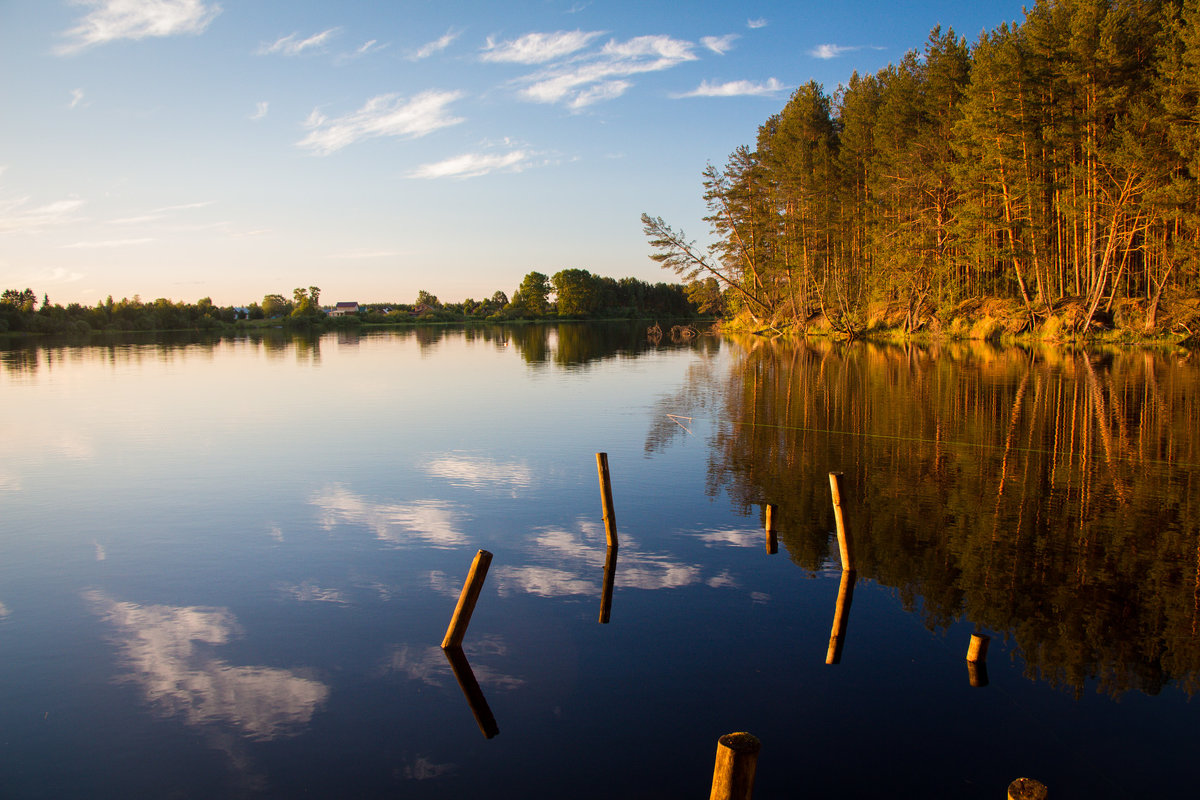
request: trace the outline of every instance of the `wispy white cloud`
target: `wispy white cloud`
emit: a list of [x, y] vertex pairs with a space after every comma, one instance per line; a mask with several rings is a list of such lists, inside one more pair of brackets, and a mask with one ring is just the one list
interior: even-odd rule
[[108, 224], [117, 225], [129, 225], [144, 224], [159, 221], [167, 218], [178, 211], [197, 209], [212, 206], [212, 201], [197, 202], [161, 207], [140, 215], [109, 220]]
[[14, 200], [0, 201], [0, 233], [19, 232], [27, 232], [65, 224], [76, 221], [76, 214], [84, 205], [84, 201], [77, 199], [62, 200], [31, 208], [23, 208], [30, 201], [26, 196]]
[[498, 43], [491, 37], [487, 38], [485, 47], [480, 57], [482, 61], [526, 64], [528, 65], [545, 63], [571, 55], [585, 48], [595, 39], [603, 35], [603, 31], [587, 32], [576, 30], [550, 33], [530, 33], [513, 40]]
[[151, 243], [156, 240], [152, 238], [130, 238], [126, 239], [81, 241], [61, 246], [65, 249], [108, 249], [135, 246]]
[[255, 121], [263, 119], [267, 116], [269, 108], [269, 101], [261, 101], [256, 104], [256, 109], [253, 115], [248, 118]]
[[93, 46], [124, 39], [139, 40], [146, 38], [203, 33], [221, 10], [219, 5], [201, 0], [73, 0], [74, 4], [92, 9], [76, 26], [65, 31], [63, 35], [71, 40], [56, 48], [56, 53], [64, 55], [75, 53]]
[[464, 122], [463, 118], [453, 117], [448, 112], [448, 106], [463, 96], [463, 92], [428, 90], [406, 100], [395, 94], [379, 95], [370, 99], [358, 111], [330, 120], [315, 109], [304, 124], [311, 132], [296, 144], [319, 155], [327, 155], [363, 139], [384, 136], [396, 136], [404, 138], [419, 138], [440, 129]]
[[294, 32], [278, 39], [270, 44], [262, 44], [256, 53], [260, 55], [277, 54], [288, 56], [294, 56], [299, 55], [308, 50], [321, 49], [332, 38], [340, 32], [340, 28], [334, 27], [302, 39], [299, 34]]
[[84, 97], [84, 93], [83, 89], [75, 89], [71, 91], [71, 99], [68, 108], [73, 109], [79, 106], [83, 101]]
[[720, 37], [708, 36], [701, 38], [700, 43], [709, 50], [719, 55], [723, 55], [732, 49], [733, 42], [740, 37], [738, 34], [728, 34]]
[[456, 31], [452, 29], [441, 37], [418, 48], [409, 55], [409, 59], [415, 61], [425, 59], [445, 50], [461, 35], [462, 31]]
[[338, 64], [343, 64], [383, 50], [390, 46], [388, 43], [380, 43], [377, 39], [372, 39], [365, 42], [353, 51], [340, 54], [334, 61]]
[[34, 279], [29, 282], [39, 285], [51, 284], [74, 283], [80, 281], [85, 277], [84, 274], [59, 267], [43, 271], [37, 274]]
[[746, 24], [749, 29], [759, 29], [765, 27], [770, 23], [764, 18], [758, 18], [754, 19], [748, 19]]
[[846, 53], [853, 52], [863, 48], [860, 46], [845, 46], [829, 43], [821, 44], [808, 51], [809, 56], [819, 59], [827, 60], [836, 58]]
[[575, 111], [600, 101], [614, 99], [628, 90], [632, 84], [627, 78], [640, 74], [664, 70], [697, 59], [693, 43], [661, 35], [649, 35], [622, 41], [611, 40], [595, 54], [577, 56], [520, 79], [518, 83], [526, 84], [519, 94], [529, 101], [547, 103], [563, 103]]
[[339, 260], [367, 260], [371, 259], [396, 257], [402, 254], [400, 251], [392, 250], [357, 250], [331, 254], [327, 258]]
[[758, 83], [744, 80], [715, 84], [703, 80], [700, 86], [690, 92], [672, 95], [676, 98], [703, 97], [765, 96], [774, 95], [787, 87], [775, 78], [770, 78], [766, 83]]
[[[521, 150], [516, 150], [503, 154], [467, 153], [438, 162], [421, 165], [409, 173], [409, 177], [424, 179], [449, 178], [463, 179], [482, 176], [496, 171], [519, 172], [530, 166], [531, 153]], [[464, 480], [464, 473], [459, 473], [457, 479]], [[451, 477], [449, 473], [443, 477]]]

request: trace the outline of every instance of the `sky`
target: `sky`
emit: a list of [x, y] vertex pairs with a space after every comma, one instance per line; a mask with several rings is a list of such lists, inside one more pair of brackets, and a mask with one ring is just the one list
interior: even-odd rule
[[639, 215], [659, 216], [694, 239], [706, 240], [701, 172], [709, 162], [722, 165], [738, 145], [753, 145], [758, 126], [785, 105], [793, 89], [815, 79], [831, 95], [855, 72], [872, 73], [923, 47], [933, 27], [950, 28], [973, 44], [981, 33], [1023, 18], [1021, 0], [878, 2], [601, 0], [300, 2], [296, 0], [0, 0], [0, 288], [32, 289], [52, 302], [95, 304], [108, 296], [242, 305], [298, 287], [319, 286], [323, 302], [412, 302], [421, 289], [449, 302], [513, 292], [525, 274], [573, 268], [652, 282], [677, 280], [650, 259]]

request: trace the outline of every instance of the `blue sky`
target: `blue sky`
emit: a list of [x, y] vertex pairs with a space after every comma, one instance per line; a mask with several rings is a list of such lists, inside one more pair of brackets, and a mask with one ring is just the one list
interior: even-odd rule
[[55, 302], [97, 303], [106, 295], [241, 304], [315, 284], [327, 303], [340, 300], [411, 302], [422, 288], [449, 302], [513, 291], [525, 273], [575, 267], [614, 277], [675, 280], [649, 259], [639, 220], [642, 211], [661, 216], [696, 239], [705, 235], [700, 173], [709, 160], [720, 165], [737, 145], [753, 143], [758, 125], [785, 104], [792, 89], [814, 78], [831, 93], [855, 71], [871, 73], [922, 46], [934, 25], [952, 28], [973, 43], [982, 31], [1022, 18], [1021, 2], [618, 2], [563, 0], [516, 2], [298, 2], [294, 0], [0, 0], [0, 288], [31, 288]]

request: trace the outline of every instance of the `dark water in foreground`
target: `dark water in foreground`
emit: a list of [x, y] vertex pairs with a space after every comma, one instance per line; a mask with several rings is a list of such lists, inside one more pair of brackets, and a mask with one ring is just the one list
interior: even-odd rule
[[[562, 326], [202, 342], [186, 341], [0, 348], [0, 797], [707, 797], [717, 737], [743, 729], [762, 739], [756, 797], [1003, 797], [1008, 782], [1026, 774], [1050, 785], [1052, 797], [1161, 797], [1191, 794], [1200, 683], [1200, 378], [1195, 363], [1175, 354], [1030, 352], [966, 345], [931, 350], [715, 339], [649, 344], [643, 326]], [[840, 580], [827, 473], [844, 472], [845, 508], [859, 562], [837, 664], [827, 664]], [[451, 663], [438, 647], [473, 555], [482, 547], [495, 556], [466, 640], [465, 662]], [[607, 560], [594, 455], [608, 452], [620, 535], [608, 624], [599, 623]], [[992, 636], [985, 676], [971, 675], [964, 659], [972, 632]], [[778, 554], [768, 553], [762, 504], [777, 505]], [[486, 739], [476, 718], [491, 714], [499, 735]]]

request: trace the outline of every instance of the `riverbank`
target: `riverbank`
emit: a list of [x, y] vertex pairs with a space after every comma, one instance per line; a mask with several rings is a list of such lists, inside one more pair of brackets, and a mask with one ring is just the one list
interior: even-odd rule
[[1139, 346], [1171, 345], [1192, 348], [1200, 345], [1200, 298], [1177, 295], [1166, 297], [1156, 304], [1146, 300], [1120, 300], [1107, 307], [1099, 307], [1090, 316], [1081, 298], [1065, 298], [1053, 303], [1027, 307], [1023, 303], [995, 298], [973, 298], [948, 309], [915, 311], [900, 302], [870, 304], [864, 314], [848, 315], [817, 314], [803, 322], [767, 326], [743, 318], [722, 322], [721, 330], [769, 335], [810, 335], [888, 341], [920, 342], [944, 340], [975, 340], [1017, 344], [1035, 342], [1069, 345], [1098, 345], [1109, 344]]

